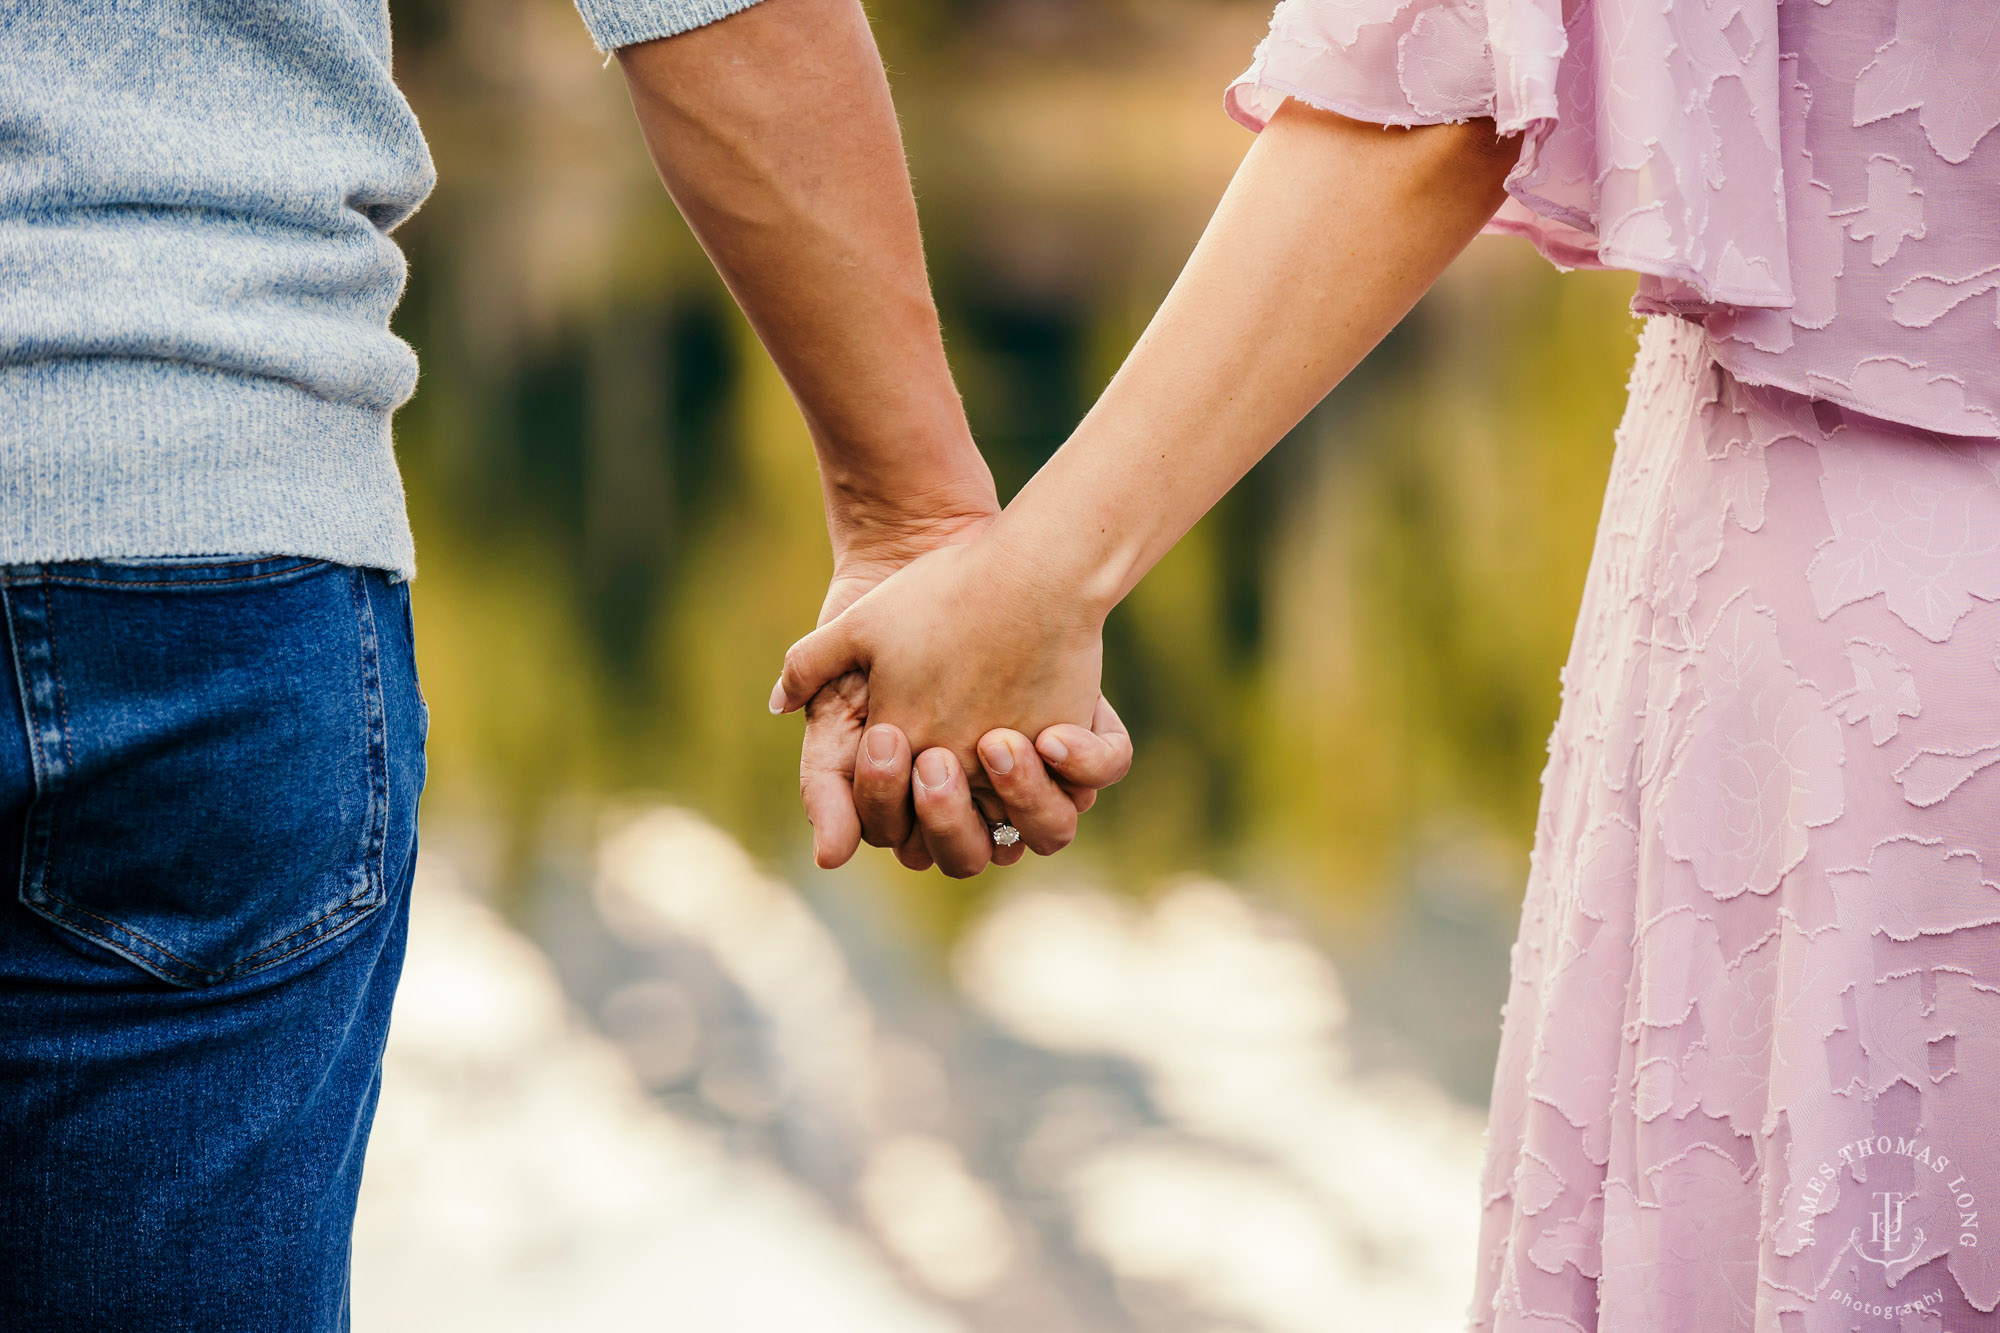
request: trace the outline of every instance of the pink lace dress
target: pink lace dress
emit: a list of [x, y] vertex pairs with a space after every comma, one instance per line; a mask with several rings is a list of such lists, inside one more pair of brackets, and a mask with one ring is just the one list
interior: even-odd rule
[[1667, 1333], [1997, 1330], [2000, 1304], [2000, 132], [2000, 0], [1285, 0], [1229, 107], [1255, 128], [1290, 97], [1371, 121], [1409, 125], [1490, 116], [1526, 142], [1495, 229], [1525, 235], [1557, 264], [1637, 270], [1645, 329], [1552, 742], [1494, 1093], [1477, 1329]]

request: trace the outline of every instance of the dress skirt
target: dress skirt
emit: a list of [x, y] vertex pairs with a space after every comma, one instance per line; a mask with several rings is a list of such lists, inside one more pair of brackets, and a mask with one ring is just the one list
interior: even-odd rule
[[2000, 1299], [2000, 441], [1932, 435], [1731, 378], [1710, 359], [1699, 327], [1663, 316], [1644, 331], [1550, 751], [1496, 1077], [1474, 1328], [1515, 1331], [1834, 1333], [1995, 1330]]

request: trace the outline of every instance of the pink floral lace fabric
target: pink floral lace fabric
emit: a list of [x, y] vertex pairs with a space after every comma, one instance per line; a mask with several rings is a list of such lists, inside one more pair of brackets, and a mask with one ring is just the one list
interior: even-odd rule
[[1527, 138], [1495, 229], [1526, 235], [1554, 262], [1637, 270], [1644, 331], [1553, 737], [1495, 1084], [1475, 1327], [1505, 1333], [1962, 1333], [2000, 1330], [2000, 719], [2000, 133], [2000, 0], [1284, 0], [1251, 69], [1229, 90], [1231, 112], [1257, 128], [1289, 97], [1378, 123], [1421, 124], [1488, 116]]
[[1558, 265], [1625, 268], [1643, 274], [1637, 308], [1684, 314], [1705, 322], [1713, 356], [1744, 382], [1775, 385], [1891, 420], [1951, 434], [2000, 437], [2000, 134], [2000, 2], [1980, 0], [1283, 0], [1250, 69], [1229, 89], [1231, 114], [1259, 128], [1288, 96], [1363, 120], [1410, 126], [1493, 116], [1503, 132], [1525, 134], [1522, 156], [1492, 229], [1523, 234]]
[[1739, 380], [1715, 362], [1698, 327], [1668, 316], [1649, 321], [1636, 367], [1551, 749], [1495, 1085], [1475, 1328], [1672, 1333], [1965, 1332], [2000, 1328], [2000, 1237], [1992, 1232], [2000, 1175], [2000, 441], [1940, 437]]

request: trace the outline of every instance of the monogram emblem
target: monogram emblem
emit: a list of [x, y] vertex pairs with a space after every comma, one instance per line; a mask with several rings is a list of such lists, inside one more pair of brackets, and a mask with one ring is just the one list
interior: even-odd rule
[[1903, 1246], [1905, 1237], [1904, 1208], [1910, 1196], [1899, 1192], [1879, 1192], [1872, 1195], [1877, 1204], [1869, 1219], [1869, 1239], [1864, 1243], [1861, 1239], [1861, 1230], [1858, 1226], [1850, 1233], [1856, 1254], [1865, 1261], [1886, 1268], [1913, 1259], [1925, 1242], [1925, 1234], [1921, 1227], [1913, 1228], [1907, 1250], [1896, 1252]]

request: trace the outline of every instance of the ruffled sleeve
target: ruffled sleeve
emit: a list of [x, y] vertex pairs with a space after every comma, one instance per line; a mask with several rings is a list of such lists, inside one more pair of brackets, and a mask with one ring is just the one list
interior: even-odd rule
[[1719, 305], [1786, 309], [1795, 304], [1786, 237], [1786, 190], [1780, 142], [1781, 68], [1778, 56], [1777, 0], [1745, 0], [1733, 5], [1663, 4], [1656, 0], [1571, 0], [1567, 24], [1561, 0], [1283, 0], [1251, 67], [1228, 89], [1227, 106], [1239, 121], [1259, 130], [1287, 97], [1371, 123], [1409, 126], [1492, 117], [1503, 134], [1525, 136], [1520, 162], [1506, 183], [1510, 197], [1488, 229], [1523, 235], [1559, 266], [1617, 268], [1650, 275], [1645, 303], [1659, 310]]

